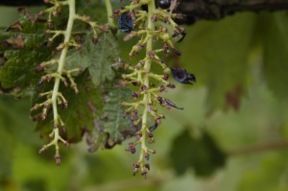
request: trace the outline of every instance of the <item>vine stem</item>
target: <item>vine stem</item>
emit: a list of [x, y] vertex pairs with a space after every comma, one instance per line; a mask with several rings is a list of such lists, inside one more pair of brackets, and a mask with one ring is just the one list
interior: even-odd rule
[[115, 28], [115, 26], [113, 18], [113, 11], [111, 3], [111, 0], [105, 0], [105, 3], [107, 15], [108, 24], [113, 28]]
[[[57, 72], [61, 77], [63, 72], [66, 58], [67, 52], [68, 52], [69, 44], [71, 37], [73, 26], [76, 15], [75, 6], [75, 0], [67, 0], [69, 8], [69, 16], [67, 24], [66, 29], [64, 32], [64, 46], [61, 52], [58, 64]], [[58, 129], [59, 118], [57, 104], [57, 97], [58, 95], [61, 78], [60, 77], [56, 77], [54, 83], [51, 100], [52, 101], [53, 113], [54, 128], [57, 129]], [[56, 133], [57, 133], [57, 135], [59, 130], [55, 130], [55, 135], [56, 137]]]
[[[153, 37], [151, 33], [154, 29], [155, 28], [152, 17], [155, 10], [156, 9], [154, 0], [150, 0], [148, 3], [147, 27], [148, 33], [148, 39], [146, 45], [146, 56], [147, 58], [144, 65], [143, 82], [143, 83], [148, 90], [150, 85], [149, 80], [149, 76], [151, 65], [151, 61], [148, 56], [149, 54], [153, 49]], [[139, 161], [143, 163], [145, 155], [147, 152], [146, 140], [147, 132], [147, 119], [148, 115], [149, 99], [149, 92], [146, 92], [143, 97], [144, 108], [142, 116], [142, 120], [141, 131], [142, 136], [140, 141], [141, 145], [141, 151]]]

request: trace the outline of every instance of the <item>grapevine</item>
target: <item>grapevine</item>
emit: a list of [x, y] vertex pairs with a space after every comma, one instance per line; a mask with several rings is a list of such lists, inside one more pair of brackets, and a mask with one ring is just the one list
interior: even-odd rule
[[[139, 151], [139, 158], [133, 165], [134, 174], [140, 173], [145, 176], [150, 168], [149, 159], [156, 151], [147, 146], [154, 141], [153, 132], [165, 117], [162, 113], [158, 111], [158, 107], [162, 106], [169, 109], [183, 109], [162, 95], [167, 89], [176, 88], [169, 80], [170, 73], [178, 83], [193, 84], [197, 78], [182, 68], [169, 66], [164, 60], [170, 56], [176, 57], [180, 56], [180, 52], [176, 50], [174, 43], [183, 39], [185, 35], [184, 29], [174, 21], [176, 14], [173, 13], [176, 1], [133, 0], [120, 9], [113, 10], [111, 1], [107, 0], [103, 2], [106, 8], [107, 22], [102, 26], [86, 15], [80, 15], [77, 11], [76, 0], [47, 0], [48, 6], [36, 16], [46, 20], [45, 30], [50, 48], [55, 49], [36, 69], [42, 71], [39, 84], [44, 86], [37, 95], [31, 110], [33, 118], [39, 123], [50, 120], [48, 142], [39, 151], [40, 153], [53, 146], [55, 150], [54, 158], [57, 164], [61, 164], [60, 148], [61, 144], [68, 145], [74, 142], [66, 132], [73, 128], [67, 121], [71, 115], [65, 113], [62, 109], [71, 110], [71, 105], [77, 105], [77, 101], [71, 103], [71, 92], [76, 96], [85, 97], [80, 103], [89, 105], [87, 110], [94, 114], [88, 120], [94, 120], [104, 127], [97, 128], [95, 142], [91, 141], [93, 137], [88, 141], [91, 145], [96, 144], [95, 148], [99, 147], [98, 143], [102, 141], [103, 147], [110, 148], [130, 137], [136, 137], [135, 141], [129, 143], [129, 151], [133, 153]], [[104, 55], [108, 48], [116, 47], [110, 39], [117, 29], [114, 21], [118, 16], [118, 30], [125, 34], [124, 42], [134, 38], [138, 39], [129, 52], [129, 57], [134, 57], [139, 60], [135, 64], [129, 63], [117, 57], [118, 53], [110, 50], [111, 54]], [[77, 84], [81, 76], [86, 76], [82, 80], [94, 89], [91, 95], [82, 94], [81, 87], [79, 89]], [[91, 136], [91, 129], [85, 129], [87, 122], [77, 124], [78, 136], [77, 141], [81, 140], [85, 133]], [[104, 105], [101, 109], [90, 103], [92, 97], [95, 102], [96, 93], [104, 97], [99, 96]], [[85, 57], [87, 67], [75, 62], [82, 62], [81, 58], [85, 53], [90, 55]], [[104, 68], [108, 71], [103, 77], [100, 70]], [[105, 89], [104, 85], [106, 80], [110, 81]], [[117, 89], [114, 93], [119, 95], [115, 96], [111, 87]], [[97, 54], [101, 63], [97, 65]], [[113, 57], [119, 60], [113, 64]], [[109, 122], [113, 124], [112, 131], [109, 126]], [[133, 92], [131, 97], [123, 95], [131, 94]], [[89, 66], [94, 69], [91, 73]], [[114, 103], [119, 106], [111, 107]], [[106, 47], [103, 51], [100, 46]], [[125, 125], [125, 130], [120, 128]], [[96, 112], [97, 108], [102, 111]], [[116, 67], [118, 61], [120, 65]], [[104, 58], [108, 60], [103, 62]], [[94, 121], [90, 121], [94, 125]]]
[[[288, 55], [287, 20], [288, 1], [280, 0], [275, 1], [259, 0], [242, 1], [194, 0], [60, 0], [2, 0], [0, 4], [0, 9], [3, 13], [0, 30], [0, 135], [2, 143], [0, 161], [0, 189], [41, 190], [82, 189], [86, 190], [117, 189], [127, 190], [142, 186], [142, 181], [150, 172], [151, 164], [159, 173], [153, 173], [149, 182], [143, 182], [145, 189], [171, 188], [165, 184], [172, 178], [187, 178], [186, 175], [197, 177], [218, 177], [215, 171], [223, 168], [230, 157], [244, 156], [287, 147], [287, 142], [284, 135], [287, 131], [286, 108], [285, 102], [288, 95], [287, 87]], [[234, 145], [230, 142], [237, 131], [231, 131], [230, 125], [236, 124], [235, 129], [239, 126], [249, 126], [243, 133], [262, 119], [264, 114], [266, 120], [262, 121], [264, 136], [255, 135], [253, 141], [264, 143], [237, 148], [239, 143], [248, 141], [240, 138]], [[131, 167], [133, 175], [140, 175], [140, 179], [122, 180], [118, 181], [118, 172]], [[196, 76], [188, 71], [194, 69], [199, 77], [200, 87], [192, 90], [188, 87], [196, 82]], [[111, 153], [92, 153], [104, 149], [113, 149], [122, 144], [120, 157], [117, 148]], [[271, 124], [277, 130], [273, 135], [273, 140], [266, 136], [265, 131], [271, 133]], [[282, 157], [278, 153], [272, 165], [283, 163]], [[53, 182], [56, 170], [64, 181]], [[132, 153], [133, 163], [127, 167], [126, 160]], [[161, 151], [153, 147], [155, 140], [160, 142]], [[25, 171], [30, 165], [37, 167], [37, 171]], [[114, 173], [110, 183], [105, 186], [105, 180], [111, 178], [110, 169]], [[63, 159], [69, 162], [63, 168], [58, 168]], [[172, 94], [168, 93], [176, 87], [177, 82], [181, 87]], [[65, 147], [73, 146], [73, 150], [65, 154]], [[181, 110], [172, 114], [164, 110]], [[256, 117], [245, 118], [246, 112]], [[256, 14], [237, 14], [243, 12], [258, 13]], [[185, 30], [183, 25], [194, 25]], [[39, 148], [31, 151], [27, 146]], [[256, 172], [261, 174], [263, 165]], [[242, 180], [248, 180], [244, 172]], [[243, 109], [241, 103], [244, 99], [245, 104]], [[155, 132], [160, 130], [160, 138]], [[279, 179], [284, 179], [279, 171]], [[238, 123], [231, 123], [233, 118]], [[46, 161], [46, 156], [53, 159]], [[76, 175], [70, 172], [81, 172]], [[22, 168], [22, 163], [28, 167]], [[190, 34], [186, 37], [186, 30]]]

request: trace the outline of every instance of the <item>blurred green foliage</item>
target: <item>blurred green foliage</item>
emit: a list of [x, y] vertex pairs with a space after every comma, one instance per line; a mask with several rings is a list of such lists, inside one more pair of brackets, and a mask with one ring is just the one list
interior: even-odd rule
[[[180, 60], [170, 59], [171, 64], [180, 64], [196, 75], [198, 82], [196, 86], [178, 85], [176, 89], [165, 94], [180, 106], [184, 106], [184, 111], [165, 111], [166, 118], [163, 123], [155, 132], [156, 141], [153, 145], [157, 152], [152, 161], [152, 169], [146, 180], [142, 177], [132, 177], [131, 166], [135, 158], [125, 150], [127, 143], [115, 147], [111, 150], [99, 150], [95, 153], [89, 153], [84, 142], [65, 149], [62, 166], [55, 165], [49, 154], [39, 155], [37, 151], [43, 143], [35, 129], [35, 125], [29, 118], [29, 112], [32, 102], [30, 96], [19, 99], [4, 96], [0, 96], [0, 190], [9, 191], [93, 191], [173, 191], [177, 190], [190, 191], [284, 191], [288, 190], [288, 153], [287, 149], [288, 129], [287, 79], [288, 65], [288, 31], [287, 12], [281, 13], [238, 14], [216, 22], [202, 21], [192, 26], [187, 28], [187, 37], [179, 45], [182, 55]], [[79, 114], [86, 107], [82, 102], [90, 92], [85, 90], [85, 96], [80, 95], [79, 99], [71, 102], [75, 113], [67, 113], [72, 118], [71, 123], [79, 124], [79, 119], [92, 118], [88, 110]], [[127, 49], [128, 45], [121, 43], [121, 49]], [[9, 17], [1, 19], [5, 24]], [[27, 63], [22, 66], [33, 67]], [[118, 109], [111, 106], [117, 113]], [[280, 143], [272, 147], [273, 143]], [[217, 156], [221, 156], [219, 163]], [[8, 84], [15, 83], [10, 80]]]
[[194, 135], [193, 137], [187, 128], [181, 134], [174, 138], [173, 144], [171, 150], [170, 156], [172, 163], [171, 163], [175, 170], [178, 175], [183, 175], [191, 166], [194, 171], [196, 176], [208, 176], [212, 174], [217, 169], [224, 166], [226, 161], [226, 155], [221, 149], [217, 147], [217, 143], [213, 139], [207, 132], [201, 132], [198, 136]]

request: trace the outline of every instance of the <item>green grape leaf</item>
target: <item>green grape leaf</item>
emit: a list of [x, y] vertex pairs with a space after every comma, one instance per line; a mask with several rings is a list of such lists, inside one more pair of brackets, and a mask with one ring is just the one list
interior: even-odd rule
[[44, 49], [42, 52], [38, 50], [27, 50], [23, 49], [23, 50], [16, 51], [12, 50], [8, 51], [5, 51], [4, 56], [1, 58], [7, 60], [1, 67], [0, 65], [0, 78], [1, 90], [3, 91], [11, 89], [18, 88], [21, 90], [28, 87], [32, 84], [36, 83], [40, 76], [38, 71], [37, 73], [36, 71], [36, 67], [39, 63], [40, 62], [46, 58], [46, 52]]
[[121, 103], [125, 101], [131, 97], [131, 90], [130, 90], [126, 88], [120, 88], [122, 87], [118, 88], [109, 89], [108, 94], [105, 98], [105, 104], [103, 110], [103, 114], [101, 122], [102, 122], [103, 126], [103, 131], [109, 134], [108, 139], [106, 143], [106, 147], [113, 146], [118, 143], [120, 143], [124, 140], [136, 134], [136, 129], [131, 126], [131, 122], [126, 116], [123, 107]]
[[255, 21], [255, 17], [250, 14], [240, 14], [232, 17], [228, 17], [218, 22], [205, 21], [196, 23], [193, 27], [187, 29], [187, 37], [180, 45], [180, 49], [182, 53], [180, 64], [196, 75], [198, 84], [204, 83], [208, 89], [207, 106], [208, 104], [208, 112], [212, 111], [216, 108], [223, 108], [227, 103], [226, 96], [238, 86], [245, 90], [248, 73], [248, 63], [247, 61], [250, 49], [251, 38], [253, 34]]
[[87, 34], [85, 38], [85, 42], [80, 50], [74, 50], [69, 56], [68, 54], [67, 60], [68, 68], [79, 68], [83, 70], [87, 68], [91, 76], [93, 83], [97, 86], [106, 81], [106, 80], [111, 81], [115, 75], [113, 70], [111, 66], [115, 61], [118, 55], [116, 43], [114, 37], [109, 33], [101, 35], [96, 43], [92, 41], [91, 34]]
[[263, 67], [265, 78], [267, 81], [268, 87], [274, 92], [277, 97], [287, 99], [288, 94], [288, 90], [286, 82], [288, 81], [288, 77], [287, 73], [288, 69], [288, 25], [288, 17], [286, 13], [277, 13], [273, 14], [265, 14], [262, 19], [263, 23], [263, 27], [262, 31], [263, 35], [263, 49], [264, 65]]
[[[101, 111], [102, 105], [102, 97], [99, 90], [94, 86], [87, 71], [83, 72], [83, 73], [76, 77], [76, 82], [78, 86], [79, 92], [77, 95], [71, 88], [67, 87], [61, 87], [61, 91], [67, 100], [68, 102], [68, 108], [63, 108], [59, 107], [59, 114], [64, 122], [65, 126], [62, 132], [62, 136], [70, 143], [79, 142], [82, 138], [84, 132], [92, 130], [94, 126], [94, 120], [97, 114]], [[49, 118], [43, 121], [39, 121], [37, 125], [37, 129], [42, 137], [48, 138], [49, 133], [53, 127], [52, 118], [52, 111], [48, 117]], [[39, 103], [42, 101], [36, 98], [35, 103]], [[44, 89], [48, 89], [47, 87]]]
[[32, 85], [36, 84], [39, 79], [41, 72], [36, 72], [37, 65], [44, 61], [51, 55], [51, 51], [49, 47], [45, 44], [45, 34], [37, 34], [21, 32], [1, 31], [0, 34], [0, 90], [8, 93], [13, 90], [21, 91], [27, 88]]
[[92, 60], [94, 52], [92, 47], [92, 50], [90, 44], [90, 43], [93, 44], [92, 39], [89, 37], [91, 36], [87, 34], [85, 37], [85, 41], [81, 47], [82, 48], [80, 48], [76, 50], [71, 50], [69, 51], [66, 59], [66, 63], [65, 67], [68, 69], [73, 69], [78, 68], [83, 71], [89, 67], [92, 64], [93, 60]]
[[[103, 34], [97, 43], [94, 52], [94, 56], [91, 58], [96, 62], [92, 62], [89, 68], [90, 75], [92, 76], [92, 80], [96, 86], [97, 85], [98, 85], [106, 80], [112, 80], [114, 77], [114, 73], [112, 67], [111, 67], [118, 55], [117, 47], [115, 41], [115, 40], [111, 34], [107, 34]], [[91, 43], [90, 45], [93, 47]]]
[[91, 153], [95, 151], [101, 147], [108, 149], [113, 148], [116, 144], [120, 144], [126, 139], [134, 136], [138, 129], [131, 125], [131, 121], [126, 115], [121, 103], [125, 101], [131, 97], [131, 90], [127, 88], [121, 87], [113, 87], [106, 86], [104, 92], [107, 92], [104, 98], [104, 105], [102, 110], [101, 115], [97, 116], [97, 120], [95, 120], [95, 128], [90, 132], [86, 134], [86, 141], [88, 144], [88, 149]]
[[[106, 23], [107, 21], [107, 14], [105, 4], [104, 6], [103, 2], [97, 1], [80, 1], [78, 2], [77, 3], [77, 13], [80, 15], [89, 15], [91, 18], [91, 20], [97, 20], [97, 22], [102, 23]], [[91, 7], [97, 7], [97, 11], [94, 11], [96, 10]]]
[[189, 131], [186, 129], [179, 135], [174, 139], [170, 153], [171, 162], [173, 167], [178, 175], [184, 174], [191, 166], [197, 176], [209, 176], [219, 168], [224, 166], [226, 161], [226, 154], [219, 148], [214, 140], [207, 132], [203, 132], [201, 137], [196, 138], [191, 136]]

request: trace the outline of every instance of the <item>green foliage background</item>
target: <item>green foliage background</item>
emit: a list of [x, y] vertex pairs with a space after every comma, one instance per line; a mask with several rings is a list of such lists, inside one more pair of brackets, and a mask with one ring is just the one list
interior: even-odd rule
[[[190, 191], [288, 191], [288, 154], [287, 147], [268, 147], [273, 142], [288, 143], [288, 106], [287, 102], [288, 94], [288, 15], [285, 11], [280, 13], [263, 13], [259, 14], [243, 13], [228, 17], [220, 21], [202, 21], [187, 28], [187, 37], [179, 45], [182, 55], [180, 60], [171, 59], [171, 64], [178, 62], [197, 76], [197, 84], [193, 86], [177, 85], [176, 89], [166, 95], [178, 104], [185, 107], [184, 111], [165, 111], [166, 118], [161, 126], [155, 132], [156, 141], [153, 145], [157, 152], [152, 161], [152, 169], [146, 180], [142, 177], [132, 177], [131, 166], [136, 157], [125, 151], [127, 141], [111, 150], [99, 150], [95, 153], [89, 153], [84, 142], [64, 150], [62, 166], [58, 167], [51, 158], [51, 153], [36, 154], [43, 142], [35, 130], [35, 125], [29, 118], [29, 110], [32, 104], [29, 98], [17, 99], [6, 96], [0, 96], [0, 190], [9, 191], [88, 191], [92, 190], [103, 191], [173, 191], [177, 190]], [[1, 24], [6, 25], [17, 17], [13, 13], [5, 18], [1, 18]], [[123, 54], [127, 52], [128, 44], [122, 43], [119, 36], [119, 46]], [[206, 134], [213, 139], [211, 144], [204, 138]], [[1, 16], [8, 9], [0, 8]], [[254, 145], [266, 145], [262, 150]], [[96, 76], [94, 83], [99, 81]], [[223, 162], [217, 163], [218, 159]]]

